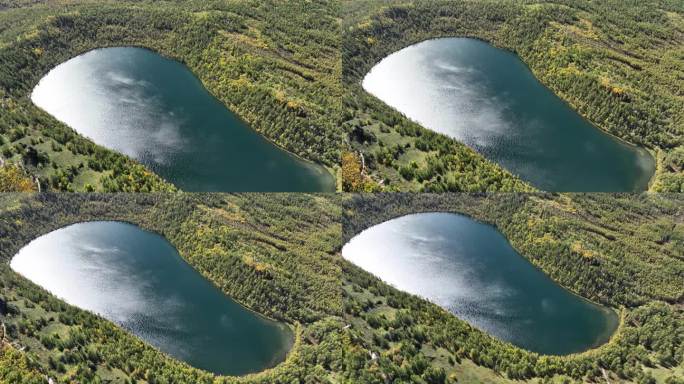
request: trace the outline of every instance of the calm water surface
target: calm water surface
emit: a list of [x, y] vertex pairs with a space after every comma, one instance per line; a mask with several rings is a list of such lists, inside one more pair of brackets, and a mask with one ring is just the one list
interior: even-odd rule
[[56, 67], [45, 76], [33, 90], [32, 99], [35, 104], [98, 144], [125, 154], [140, 161], [155, 172], [184, 190], [193, 191], [334, 191], [336, 181], [323, 167], [301, 160], [272, 144], [249, 127], [208, 92], [197, 78], [183, 65], [145, 49], [130, 47], [119, 47], [94, 50], [74, 58]]
[[293, 342], [293, 334], [286, 325], [269, 320], [246, 309], [226, 296], [184, 261], [173, 247], [162, 237], [129, 224], [117, 222], [86, 222], [72, 225], [49, 233], [36, 239], [23, 248], [11, 261], [12, 269], [71, 304], [98, 314], [118, 324], [157, 348], [196, 367], [220, 374], [236, 375], [262, 370], [281, 362], [285, 357]]
[[567, 354], [586, 350], [606, 342], [617, 327], [619, 320], [615, 312], [590, 302], [562, 288], [515, 251], [503, 236], [494, 227], [480, 223], [464, 216], [448, 213], [426, 213], [400, 217], [372, 227], [360, 233], [344, 246], [342, 253], [344, 258], [401, 290], [423, 297], [448, 310], [474, 326], [498, 338], [530, 350], [546, 354]]
[[463, 38], [447, 38], [427, 41], [408, 47], [389, 56], [372, 68], [363, 81], [364, 89], [427, 128], [448, 135], [469, 146], [540, 189], [551, 191], [637, 191], [646, 189], [655, 168], [654, 159], [644, 150], [628, 145], [601, 131], [580, 116], [552, 92], [541, 84], [521, 60], [514, 54], [494, 47], [479, 40]]

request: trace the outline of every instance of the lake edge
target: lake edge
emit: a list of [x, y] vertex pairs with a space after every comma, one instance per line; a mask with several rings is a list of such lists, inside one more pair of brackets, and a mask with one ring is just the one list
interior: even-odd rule
[[[30, 239], [22, 245], [18, 249], [10, 259], [5, 262], [11, 271], [23, 279], [36, 286], [54, 298], [78, 310], [87, 312], [111, 324], [121, 331], [140, 341], [147, 347], [153, 349], [167, 358], [184, 364], [194, 369], [217, 376], [242, 378], [247, 376], [264, 374], [287, 362], [295, 352], [299, 351], [298, 341], [301, 335], [301, 330], [299, 325], [276, 319], [268, 316], [248, 307], [225, 292], [212, 280], [197, 269], [183, 256], [174, 243], [165, 236], [157, 231], [134, 221], [122, 219], [96, 219], [77, 220], [61, 226], [53, 228]], [[263, 321], [270, 322], [280, 330], [286, 340], [282, 349], [275, 354], [271, 362], [262, 369], [238, 374], [222, 374], [195, 366], [184, 360], [160, 349], [118, 322], [110, 319], [93, 310], [84, 308], [68, 302], [65, 298], [61, 297], [15, 270], [11, 265], [18, 254], [33, 242], [40, 238], [60, 230], [77, 225], [91, 223], [116, 223], [131, 227], [153, 236], [163, 241], [173, 249], [181, 263], [189, 268], [203, 280], [211, 285], [224, 299], [236, 304], [243, 310]]]
[[[289, 150], [259, 130], [254, 129], [253, 125], [241, 115], [234, 111], [234, 107], [227, 104], [218, 97], [205, 82], [182, 58], [169, 55], [151, 46], [130, 44], [120, 45], [113, 44], [88, 48], [68, 57], [42, 73], [38, 76], [37, 81], [31, 83], [29, 90], [25, 96], [30, 100], [31, 105], [68, 128], [81, 137], [87, 139], [95, 145], [130, 159], [143, 167], [148, 171], [177, 188], [183, 190], [167, 178], [161, 175], [139, 160], [120, 151], [98, 143], [69, 124], [59, 119], [33, 101], [33, 93], [46, 76], [58, 67], [74, 59], [95, 51], [117, 48], [133, 48], [148, 51], [185, 68], [192, 76], [206, 93], [210, 95], [214, 101], [222, 106], [227, 112], [238, 120], [261, 139], [292, 158], [303, 166], [316, 170], [322, 182], [322, 186], [333, 187], [329, 190], [309, 191], [305, 193], [339, 193], [337, 186], [340, 182], [338, 173], [335, 171], [340, 167], [340, 163], [332, 166], [309, 159]], [[196, 191], [200, 192], [214, 192], [219, 193], [224, 192], [229, 193], [234, 192], [238, 193], [247, 191]], [[293, 191], [274, 191], [272, 192], [294, 193]], [[262, 193], [270, 193], [265, 191], [254, 191]]]
[[[558, 282], [549, 275], [539, 266], [513, 246], [506, 234], [495, 225], [465, 213], [452, 211], [436, 210], [426, 210], [417, 212], [403, 213], [382, 218], [376, 222], [371, 223], [349, 233], [345, 233], [343, 237], [343, 243], [340, 253], [341, 258], [346, 262], [393, 289], [418, 298], [435, 306], [468, 325], [473, 329], [484, 334], [493, 339], [530, 353], [535, 353], [541, 356], [558, 356], [565, 357], [593, 353], [600, 349], [609, 347], [616, 340], [620, 338], [624, 324], [624, 309], [608, 306], [583, 296]], [[586, 303], [590, 304], [606, 314], [606, 322], [612, 330], [597, 335], [597, 341], [589, 347], [580, 351], [563, 354], [547, 354], [533, 351], [497, 337], [465, 320], [449, 310], [430, 299], [419, 294], [409, 292], [399, 288], [373, 273], [354, 263], [342, 255], [342, 251], [352, 240], [368, 230], [386, 223], [406, 217], [417, 216], [425, 214], [440, 214], [453, 215], [470, 220], [479, 225], [486, 226], [499, 234], [517, 255], [521, 259], [532, 267], [559, 288]]]
[[[658, 156], [658, 149], [648, 147], [633, 143], [606, 130], [576, 109], [574, 105], [557, 93], [548, 85], [540, 80], [537, 74], [517, 52], [506, 47], [498, 45], [494, 42], [480, 36], [470, 35], [440, 35], [431, 37], [405, 41], [400, 38], [400, 43], [384, 54], [367, 63], [367, 70], [355, 80], [357, 86], [365, 93], [408, 120], [431, 132], [442, 135], [464, 146], [492, 164], [518, 178], [533, 188], [540, 191], [544, 190], [532, 184], [532, 182], [521, 177], [521, 175], [505, 167], [497, 161], [484, 156], [481, 152], [450, 135], [430, 128], [416, 120], [408, 116], [403, 112], [390, 105], [374, 93], [366, 89], [363, 84], [368, 75], [384, 60], [404, 50], [424, 43], [442, 40], [457, 39], [474, 40], [485, 44], [510, 55], [523, 64], [527, 70], [537, 82], [589, 125], [596, 130], [619, 143], [633, 148], [638, 152], [646, 155], [651, 165], [650, 177], [645, 184], [645, 189], [638, 188], [627, 191], [614, 191], [614, 193], [633, 193], [648, 192], [657, 180], [659, 175], [660, 162]], [[552, 192], [581, 193], [591, 191], [547, 191]]]

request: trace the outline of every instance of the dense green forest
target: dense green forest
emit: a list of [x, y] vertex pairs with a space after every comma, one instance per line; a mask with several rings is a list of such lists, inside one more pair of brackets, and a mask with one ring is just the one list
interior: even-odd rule
[[453, 36], [475, 37], [516, 53], [531, 69], [538, 79], [598, 127], [631, 143], [646, 147], [656, 156], [658, 168], [650, 189], [657, 191], [684, 192], [683, 156], [684, 149], [684, 96], [684, 2], [673, 0], [625, 1], [619, 0], [594, 1], [578, 0], [531, 1], [378, 0], [344, 0], [345, 16], [342, 41], [343, 81], [345, 85], [344, 126], [350, 134], [352, 148], [364, 154], [368, 182], [383, 180], [399, 190], [455, 191], [468, 190], [510, 190], [522, 187], [506, 173], [490, 165], [463, 145], [420, 127], [363, 90], [360, 82], [373, 65], [389, 54], [409, 45], [431, 38]]
[[258, 131], [287, 150], [333, 169], [338, 166], [345, 135], [337, 126], [341, 98], [339, 50], [338, 5], [329, 1], [196, 1], [36, 1], [0, 1], [0, 158], [23, 165], [29, 172], [39, 176], [43, 189], [90, 191], [143, 191], [166, 190], [172, 187], [130, 159], [93, 144], [33, 105], [29, 98], [32, 88], [45, 73], [58, 64], [86, 51], [100, 47], [130, 45], [147, 47], [187, 65], [198, 77], [209, 91]]
[[[345, 263], [342, 276], [345, 289], [345, 312], [355, 331], [353, 336], [380, 357], [375, 361], [368, 359], [360, 362], [357, 379], [361, 382], [382, 382], [381, 377], [389, 377], [392, 382], [440, 382], [453, 376], [460, 382], [504, 382], [505, 378], [522, 379], [541, 378], [559, 382], [599, 382], [678, 383], [684, 381], [684, 284], [684, 197], [676, 195], [580, 195], [504, 194], [477, 195], [455, 194], [394, 194], [356, 195], [345, 203], [344, 242], [364, 229], [392, 218], [411, 213], [443, 211], [465, 214], [494, 226], [502, 232], [516, 249], [560, 284], [585, 297], [622, 310], [621, 326], [608, 344], [587, 352], [563, 357], [538, 355], [499, 341], [473, 329], [444, 310], [417, 297], [400, 292], [355, 266]], [[487, 367], [504, 377], [473, 368], [473, 362], [480, 367]]]
[[[684, 375], [684, 287], [680, 284], [684, 273], [684, 202], [680, 196], [638, 195], [448, 195], [381, 194], [377, 195], [229, 194], [5, 194], [0, 196], [0, 316], [4, 331], [0, 343], [0, 382], [43, 382], [45, 374], [64, 382], [87, 382], [208, 383], [212, 382], [315, 383], [423, 383], [486, 382], [597, 382], [608, 376], [610, 382], [679, 383]], [[128, 221], [165, 236], [179, 251], [182, 257], [227, 294], [253, 310], [296, 326], [296, 343], [286, 361], [272, 369], [243, 377], [216, 377], [168, 357], [108, 321], [68, 305], [11, 271], [7, 262], [20, 248], [37, 236], [74, 222], [103, 219]], [[622, 310], [621, 326], [609, 344], [571, 356], [540, 356], [495, 339], [423, 299], [402, 293], [345, 261], [339, 254], [344, 241], [368, 226], [408, 212], [437, 211], [461, 212], [498, 227], [516, 248], [558, 282], [584, 296]]]
[[131, 159], [98, 146], [34, 106], [28, 98], [32, 88], [46, 71], [74, 56], [97, 47], [131, 45], [147, 47], [187, 65], [213, 94], [263, 135], [289, 151], [333, 169], [348, 168], [343, 185], [347, 191], [399, 190], [410, 191], [530, 191], [530, 186], [457, 141], [422, 128], [362, 90], [359, 81], [372, 65], [388, 54], [410, 44], [437, 36], [475, 36], [517, 53], [541, 81], [599, 127], [630, 142], [647, 147], [658, 159], [658, 170], [650, 189], [658, 191], [682, 191], [684, 162], [683, 136], [682, 53], [684, 49], [684, 6], [675, 0], [652, 0], [644, 2], [566, 0], [539, 2], [522, 1], [372, 0], [113, 1], [103, 0], [54, 1], [6, 0], [0, 3], [0, 159], [23, 166], [28, 174], [39, 178], [42, 189], [89, 191], [144, 191], [165, 190], [174, 188]]
[[[0, 383], [13, 383], [20, 376], [27, 382], [43, 383], [45, 374], [62, 382], [96, 382], [199, 383], [244, 381], [265, 383], [282, 382], [319, 382], [333, 371], [342, 371], [342, 308], [338, 260], [335, 253], [339, 247], [341, 206], [336, 195], [275, 194], [271, 195], [100, 194], [0, 194], [0, 321], [7, 333], [0, 344]], [[35, 237], [74, 222], [103, 219], [128, 221], [165, 236], [186, 260], [227, 294], [246, 306], [268, 316], [296, 325], [296, 342], [285, 362], [272, 369], [239, 379], [216, 377], [168, 357], [106, 320], [68, 305], [11, 271], [7, 262], [25, 244]], [[24, 369], [38, 372], [35, 380], [21, 374]]]

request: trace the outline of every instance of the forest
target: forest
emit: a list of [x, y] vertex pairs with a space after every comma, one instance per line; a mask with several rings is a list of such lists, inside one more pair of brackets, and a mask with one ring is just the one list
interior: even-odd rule
[[[85, 382], [208, 383], [241, 382], [268, 383], [319, 382], [333, 370], [341, 370], [342, 308], [339, 280], [340, 269], [335, 252], [339, 246], [341, 205], [336, 195], [272, 194], [215, 195], [187, 194], [1, 194], [0, 202], [0, 320], [6, 332], [0, 344], [0, 383], [9, 382], [44, 383], [44, 374], [63, 383]], [[178, 250], [184, 259], [228, 295], [247, 307], [272, 318], [295, 325], [296, 342], [286, 361], [272, 369], [239, 378], [215, 376], [168, 357], [112, 323], [98, 316], [68, 305], [15, 273], [9, 268], [8, 261], [23, 245], [35, 237], [71, 223], [91, 220], [118, 220], [130, 222], [165, 236]], [[24, 371], [33, 372], [33, 376], [25, 375]]]
[[[451, 212], [464, 214], [495, 227], [504, 234], [514, 248], [558, 283], [581, 296], [620, 310], [621, 324], [609, 343], [587, 352], [565, 356], [543, 356], [514, 347], [477, 331], [445, 310], [418, 297], [401, 292], [351, 264], [344, 264], [342, 277], [345, 290], [345, 312], [355, 331], [355, 337], [380, 357], [377, 361], [360, 362], [358, 382], [382, 382], [377, 375], [389, 376], [392, 382], [475, 382], [506, 382], [505, 378], [519, 380], [538, 378], [543, 382], [592, 382], [681, 383], [684, 364], [684, 286], [680, 283], [684, 277], [684, 201], [680, 195], [536, 194], [387, 194], [355, 195], [345, 202], [347, 214], [343, 216], [343, 243], [368, 227], [405, 214], [424, 212]], [[470, 367], [472, 363], [492, 370], [503, 377]]]
[[684, 178], [682, 164], [684, 124], [684, 96], [681, 91], [684, 74], [684, 3], [670, 0], [627, 1], [613, 0], [594, 2], [581, 0], [532, 1], [376, 0], [344, 0], [345, 18], [342, 42], [342, 73], [345, 92], [343, 124], [349, 133], [352, 147], [364, 155], [367, 183], [380, 182], [400, 191], [483, 191], [521, 189], [520, 182], [506, 172], [492, 165], [463, 145], [419, 126], [363, 90], [360, 82], [372, 66], [391, 53], [418, 42], [437, 37], [471, 37], [480, 39], [517, 54], [539, 80], [597, 127], [630, 143], [645, 147], [657, 158], [657, 170], [649, 189], [654, 191], [683, 192]]
[[[0, 382], [43, 382], [45, 374], [62, 382], [221, 383], [225, 382], [290, 383], [447, 383], [481, 381], [500, 383], [512, 381], [564, 383], [601, 381], [607, 375], [611, 382], [680, 384], [684, 365], [684, 288], [680, 283], [684, 274], [684, 201], [677, 195], [425, 194], [325, 195], [279, 194], [4, 194], [0, 196], [0, 321], [5, 329], [0, 346]], [[296, 327], [296, 343], [286, 361], [270, 370], [241, 377], [217, 377], [166, 356], [107, 320], [66, 304], [15, 273], [6, 264], [17, 251], [35, 237], [71, 223], [90, 220], [123, 220], [163, 235], [177, 248], [182, 257], [226, 294], [251, 309]], [[614, 308], [622, 314], [620, 327], [609, 343], [587, 352], [565, 356], [539, 355], [499, 341], [424, 299], [400, 292], [342, 259], [340, 252], [343, 244], [362, 229], [403, 214], [428, 211], [460, 212], [497, 227], [519, 252], [560, 284], [582, 296]]]
[[[683, 95], [684, 5], [675, 0], [650, 0], [643, 2], [567, 0], [532, 2], [523, 0], [495, 1], [419, 0], [211, 1], [129, 1], [83, 0], [64, 2], [3, 0], [0, 9], [0, 159], [19, 168], [41, 190], [74, 191], [148, 191], [169, 190], [175, 188], [131, 159], [96, 145], [33, 105], [28, 97], [34, 85], [49, 69], [83, 52], [100, 47], [128, 45], [143, 46], [185, 64], [218, 99], [260, 133], [283, 148], [306, 159], [323, 164], [337, 174], [345, 191], [529, 191], [534, 188], [459, 142], [421, 127], [362, 90], [359, 82], [367, 71], [383, 57], [408, 45], [433, 37], [452, 36], [476, 37], [518, 54], [539, 80], [600, 129], [649, 150], [657, 159], [657, 170], [649, 190], [675, 192], [684, 190]], [[3, 183], [4, 190], [21, 189], [24, 185], [15, 178]]]
[[143, 46], [185, 64], [203, 83], [210, 92], [257, 131], [288, 151], [332, 169], [339, 168], [339, 155], [345, 139], [337, 124], [341, 97], [338, 26], [335, 18], [338, 13], [336, 3], [327, 1], [190, 1], [80, 1], [68, 2], [22, 1], [0, 1], [0, 158], [23, 168], [26, 173], [36, 176], [43, 190], [74, 191], [110, 191], [141, 192], [171, 190], [172, 186], [133, 160], [92, 143], [32, 104], [29, 93], [41, 77], [53, 67], [79, 54], [99, 47], [120, 46]]

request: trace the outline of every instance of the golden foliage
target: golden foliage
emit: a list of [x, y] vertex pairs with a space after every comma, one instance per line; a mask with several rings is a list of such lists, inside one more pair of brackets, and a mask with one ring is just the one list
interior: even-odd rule
[[596, 255], [594, 251], [585, 248], [581, 241], [577, 240], [571, 245], [571, 250], [576, 253], [586, 258], [590, 259], [595, 257]]
[[342, 169], [343, 191], [356, 192], [363, 190], [364, 180], [362, 172], [362, 166], [360, 157], [354, 152], [346, 152], [342, 154]]
[[341, 155], [341, 160], [343, 191], [350, 192], [378, 192], [382, 190], [381, 185], [376, 182], [364, 172], [362, 159], [356, 152], [346, 152]]
[[39, 382], [43, 377], [36, 371], [26, 356], [8, 344], [4, 344], [2, 340], [0, 340], [0, 383], [15, 383], [20, 381], [25, 382]]
[[28, 175], [20, 168], [14, 165], [6, 165], [0, 167], [0, 192], [29, 192], [36, 191], [37, 187]]

